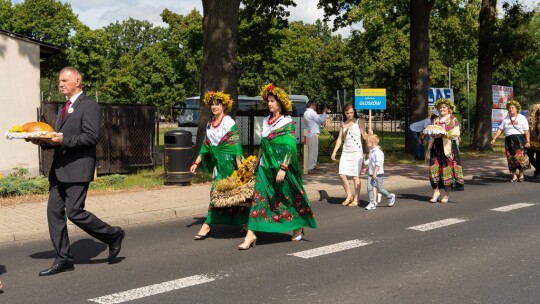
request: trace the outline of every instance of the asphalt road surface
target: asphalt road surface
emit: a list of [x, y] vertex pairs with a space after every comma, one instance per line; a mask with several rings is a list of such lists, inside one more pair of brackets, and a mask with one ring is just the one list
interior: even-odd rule
[[[341, 206], [342, 197], [312, 204], [320, 228], [306, 230], [305, 241], [291, 243], [289, 234], [258, 234], [257, 247], [241, 252], [235, 248], [243, 240], [238, 227], [214, 226], [210, 238], [203, 241], [191, 240], [204, 220], [204, 216], [135, 227], [128, 227], [119, 262], [111, 265], [106, 263], [107, 247], [85, 235], [72, 238], [72, 250], [76, 258], [75, 270], [49, 277], [38, 277], [38, 272], [51, 266], [54, 254], [49, 240], [0, 245], [0, 278], [5, 285], [0, 297], [1, 303], [318, 303], [540, 303], [540, 183], [527, 182], [511, 184], [501, 179], [469, 181], [464, 192], [452, 192], [447, 205], [427, 203], [431, 193], [428, 185], [398, 191], [395, 207], [386, 207], [386, 200], [374, 211]], [[362, 189], [363, 205], [367, 194]]]

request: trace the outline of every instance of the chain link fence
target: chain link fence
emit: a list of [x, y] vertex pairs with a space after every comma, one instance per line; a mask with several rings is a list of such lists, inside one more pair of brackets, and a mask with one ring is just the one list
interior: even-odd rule
[[[96, 169], [98, 175], [118, 173], [132, 173], [142, 169], [150, 169], [155, 167], [157, 150], [156, 142], [159, 125], [159, 115], [156, 106], [136, 105], [112, 105], [100, 104], [101, 112], [101, 124], [100, 137], [97, 146], [97, 160]], [[64, 102], [50, 102], [42, 104], [38, 111], [39, 120], [54, 126], [60, 109]], [[53, 150], [40, 150], [40, 172], [44, 175], [48, 175], [52, 164]]]

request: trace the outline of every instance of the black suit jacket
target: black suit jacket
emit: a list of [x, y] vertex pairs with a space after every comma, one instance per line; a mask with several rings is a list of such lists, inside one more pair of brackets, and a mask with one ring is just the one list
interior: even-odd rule
[[100, 123], [101, 114], [99, 105], [96, 102], [81, 94], [75, 101], [72, 106], [73, 112], [68, 114], [64, 122], [62, 122], [61, 118], [63, 107], [60, 108], [58, 114], [55, 126], [55, 131], [63, 134], [63, 142], [60, 146], [45, 145], [44, 148], [54, 148], [53, 164], [49, 175], [49, 179], [56, 178], [59, 182], [66, 183], [72, 183], [89, 182], [93, 180], [96, 161], [96, 146], [99, 138], [101, 121]]

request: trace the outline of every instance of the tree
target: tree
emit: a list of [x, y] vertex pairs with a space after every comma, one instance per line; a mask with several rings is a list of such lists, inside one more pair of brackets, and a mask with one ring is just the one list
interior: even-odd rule
[[11, 0], [0, 0], [0, 29], [7, 31], [12, 31], [12, 11]]
[[[411, 90], [410, 94], [410, 107], [411, 111], [410, 120], [412, 122], [419, 121], [425, 118], [428, 104], [428, 94], [430, 83], [429, 60], [429, 27], [430, 13], [436, 0], [410, 0], [410, 12], [411, 16], [410, 25], [410, 86]], [[414, 153], [412, 143], [406, 140], [406, 151], [411, 154]]]
[[533, 13], [524, 11], [522, 5], [518, 3], [511, 5], [506, 3], [502, 6], [505, 11], [503, 20], [498, 21], [496, 11], [497, 0], [483, 0], [479, 18], [480, 27], [479, 32], [478, 65], [478, 73], [477, 84], [478, 90], [476, 106], [475, 132], [472, 146], [480, 152], [491, 150], [491, 127], [492, 93], [492, 85], [496, 75], [499, 84], [513, 85], [512, 79], [520, 78], [519, 72], [523, 63], [523, 58], [532, 58], [538, 49], [538, 40], [531, 31], [526, 30], [533, 17]]
[[79, 25], [76, 32], [70, 40], [71, 47], [66, 51], [67, 58], [69, 65], [77, 67], [84, 76], [85, 89], [85, 93], [90, 96], [99, 93], [102, 84], [105, 83], [110, 74], [111, 59], [109, 57], [111, 36], [102, 29], [92, 30], [84, 25]]
[[128, 20], [112, 23], [105, 27], [104, 30], [110, 37], [110, 47], [109, 56], [113, 65], [112, 68], [116, 67], [115, 65], [122, 56], [128, 53], [131, 53], [135, 55], [142, 51], [146, 46], [150, 46], [164, 40], [166, 33], [166, 29], [159, 27], [154, 27], [153, 24], [145, 20], [143, 21], [130, 18]]
[[239, 64], [237, 59], [238, 17], [240, 0], [221, 1], [219, 0], [205, 0], [203, 3], [203, 58], [201, 72], [201, 81], [200, 85], [201, 103], [195, 151], [199, 151], [206, 134], [206, 125], [210, 119], [210, 110], [203, 105], [203, 94], [208, 91], [224, 91], [231, 95], [233, 99], [237, 99], [237, 94], [238, 80], [240, 75], [239, 70]]
[[[238, 93], [238, 83], [240, 75], [239, 63], [237, 58], [238, 38], [238, 21], [240, 0], [223, 1], [219, 0], [203, 0], [203, 59], [201, 71], [201, 81], [200, 88], [201, 95], [210, 90], [226, 91], [236, 100]], [[296, 5], [290, 0], [275, 0], [269, 4], [254, 0], [244, 0], [245, 9], [255, 14], [262, 15], [270, 20], [288, 14], [281, 5]], [[210, 118], [210, 111], [202, 105], [201, 97], [201, 111], [199, 119], [196, 144], [193, 151], [198, 151], [205, 137], [206, 125]], [[232, 115], [234, 116], [237, 105], [234, 105]]]

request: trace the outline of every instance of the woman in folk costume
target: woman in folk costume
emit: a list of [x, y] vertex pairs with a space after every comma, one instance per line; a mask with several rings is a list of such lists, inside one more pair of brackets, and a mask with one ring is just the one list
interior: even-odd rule
[[517, 101], [512, 100], [506, 103], [506, 107], [508, 111], [508, 115], [502, 121], [492, 139], [491, 144], [493, 145], [498, 137], [504, 132], [505, 138], [505, 152], [509, 171], [512, 173], [512, 178], [509, 182], [522, 182], [524, 179], [524, 171], [530, 169], [529, 159], [527, 155], [527, 149], [530, 148], [530, 141], [529, 124], [527, 118], [520, 113], [521, 107]]
[[[214, 176], [214, 184], [211, 191], [213, 191], [217, 181], [229, 177], [237, 168], [241, 164], [242, 152], [239, 136], [235, 122], [230, 116], [225, 114], [232, 109], [233, 101], [229, 95], [222, 92], [209, 91], [204, 96], [204, 102], [206, 106], [210, 107], [213, 117], [207, 127], [206, 138], [198, 156], [191, 166], [190, 170], [194, 175], [199, 165], [205, 172], [212, 172]], [[206, 221], [194, 237], [195, 240], [204, 240], [210, 232], [212, 224], [243, 225], [247, 223], [249, 212], [249, 207], [243, 206], [236, 206], [219, 208], [210, 203]]]
[[255, 246], [257, 238], [255, 232], [284, 232], [293, 231], [291, 241], [301, 241], [304, 227], [317, 228], [316, 222], [304, 188], [300, 168], [298, 164], [296, 140], [294, 135], [295, 127], [291, 117], [287, 113], [292, 111], [292, 103], [284, 90], [269, 83], [262, 88], [261, 95], [267, 104], [270, 114], [264, 119], [261, 137], [261, 148], [259, 152], [259, 166], [256, 173], [254, 194], [249, 216], [248, 231], [243, 243], [237, 247], [241, 250], [245, 250]]
[[[463, 172], [459, 156], [458, 141], [460, 134], [459, 122], [456, 117], [452, 114], [455, 110], [455, 106], [450, 99], [441, 98], [435, 102], [434, 106], [438, 109], [440, 116], [434, 120], [433, 124], [444, 128], [446, 134], [433, 134], [429, 144], [430, 161], [429, 174], [431, 185], [433, 189], [433, 196], [430, 200], [431, 203], [436, 203], [439, 199], [442, 204], [448, 202], [450, 189], [461, 191], [464, 190], [464, 183]], [[441, 196], [441, 190], [444, 190], [444, 195]]]
[[536, 103], [529, 106], [528, 115], [529, 124], [530, 142], [529, 148], [527, 150], [527, 154], [529, 158], [530, 164], [535, 168], [534, 175], [535, 180], [540, 178], [540, 103]]

